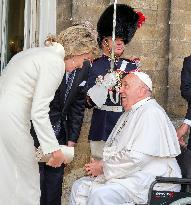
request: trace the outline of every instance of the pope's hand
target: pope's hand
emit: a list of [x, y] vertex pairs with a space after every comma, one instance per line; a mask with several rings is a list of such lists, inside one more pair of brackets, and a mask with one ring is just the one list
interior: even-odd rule
[[60, 150], [56, 150], [58, 151], [54, 151], [52, 154], [52, 155], [47, 163], [47, 165], [51, 166], [52, 167], [56, 167], [54, 168], [59, 167], [63, 164], [61, 163], [67, 163], [67, 160], [64, 155], [62, 151]]

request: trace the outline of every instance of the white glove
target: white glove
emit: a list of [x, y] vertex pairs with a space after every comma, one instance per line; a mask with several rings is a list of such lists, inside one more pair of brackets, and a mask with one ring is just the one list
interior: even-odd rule
[[111, 88], [116, 85], [117, 81], [117, 77], [115, 72], [111, 72], [113, 73], [107, 73], [104, 77], [102, 84], [107, 88], [109, 88], [107, 89]]
[[117, 82], [117, 78], [115, 73], [113, 72], [111, 73], [107, 73], [101, 81], [96, 83], [93, 87], [88, 90], [88, 94], [93, 102], [100, 108], [106, 101], [108, 92], [108, 89], [113, 87]]

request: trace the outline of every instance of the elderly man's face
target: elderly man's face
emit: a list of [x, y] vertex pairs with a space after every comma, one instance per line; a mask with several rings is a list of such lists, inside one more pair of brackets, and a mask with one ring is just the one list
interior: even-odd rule
[[122, 106], [124, 107], [125, 111], [128, 111], [132, 106], [133, 105], [139, 101], [142, 96], [142, 91], [141, 93], [142, 85], [142, 84], [139, 78], [133, 74], [127, 74], [122, 80], [122, 87], [120, 89], [121, 98], [122, 102]]

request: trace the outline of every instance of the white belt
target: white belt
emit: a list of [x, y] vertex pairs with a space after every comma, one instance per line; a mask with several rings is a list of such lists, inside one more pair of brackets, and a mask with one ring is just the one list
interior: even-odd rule
[[98, 109], [106, 111], [118, 112], [122, 112], [123, 110], [122, 106], [112, 106], [102, 105], [102, 107], [101, 108], [95, 107]]

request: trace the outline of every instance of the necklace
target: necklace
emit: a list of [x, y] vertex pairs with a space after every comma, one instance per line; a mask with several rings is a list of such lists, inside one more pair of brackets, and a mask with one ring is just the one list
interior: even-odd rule
[[116, 140], [116, 139], [119, 135], [125, 126], [128, 120], [128, 117], [131, 111], [127, 113], [126, 112], [126, 116], [123, 122], [116, 131], [113, 132], [113, 134], [106, 143], [106, 146], [111, 147], [114, 143]]

